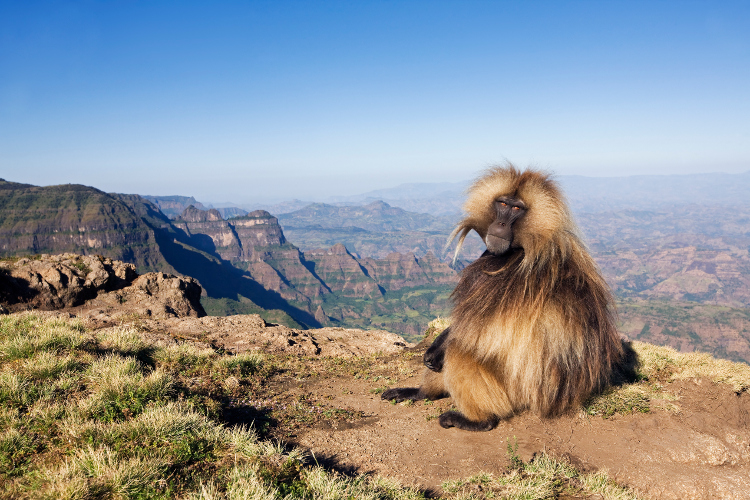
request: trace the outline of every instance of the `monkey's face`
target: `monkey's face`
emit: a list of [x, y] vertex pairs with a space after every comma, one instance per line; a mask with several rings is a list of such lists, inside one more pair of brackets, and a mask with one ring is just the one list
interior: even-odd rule
[[507, 196], [499, 196], [494, 201], [494, 205], [496, 216], [493, 222], [488, 226], [485, 238], [485, 243], [488, 251], [495, 255], [501, 255], [508, 251], [511, 247], [519, 245], [513, 245], [514, 241], [514, 224], [525, 215], [527, 209], [525, 204], [519, 199]]

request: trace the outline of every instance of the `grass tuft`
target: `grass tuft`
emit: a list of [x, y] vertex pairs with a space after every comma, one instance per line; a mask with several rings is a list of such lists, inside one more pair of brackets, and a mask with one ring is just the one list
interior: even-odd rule
[[530, 500], [563, 498], [589, 498], [600, 495], [604, 498], [620, 500], [640, 500], [640, 496], [631, 490], [617, 486], [604, 471], [593, 474], [581, 474], [569, 464], [546, 454], [541, 454], [526, 462], [521, 461], [510, 469], [506, 474], [500, 475], [481, 473], [466, 479], [443, 482], [442, 487], [445, 492], [451, 494], [451, 498], [460, 499], [482, 499], [499, 498], [517, 500]]

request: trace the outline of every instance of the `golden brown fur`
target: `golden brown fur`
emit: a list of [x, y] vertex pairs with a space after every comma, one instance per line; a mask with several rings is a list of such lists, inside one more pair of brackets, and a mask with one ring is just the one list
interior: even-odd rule
[[533, 170], [521, 171], [510, 165], [489, 170], [471, 186], [465, 208], [468, 215], [453, 232], [459, 239], [459, 247], [471, 229], [484, 238], [490, 225], [497, 218], [492, 204], [500, 195], [522, 200], [528, 211], [514, 224], [512, 248], [502, 255], [486, 254], [465, 268], [453, 295], [455, 305], [449, 334], [445, 343], [445, 357], [442, 372], [427, 371], [418, 397], [437, 398], [449, 393], [460, 412], [471, 422], [490, 422], [483, 428], [466, 427], [441, 418], [441, 425], [481, 430], [492, 428], [497, 420], [528, 409], [544, 416], [559, 414], [580, 403], [589, 395], [606, 384], [623, 355], [621, 342], [614, 325], [611, 294], [596, 265], [583, 244], [559, 188], [546, 174]]

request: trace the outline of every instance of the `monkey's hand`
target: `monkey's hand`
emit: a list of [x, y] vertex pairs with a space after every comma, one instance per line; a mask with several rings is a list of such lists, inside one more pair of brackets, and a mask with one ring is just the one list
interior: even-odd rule
[[382, 393], [381, 398], [385, 400], [395, 400], [396, 403], [401, 402], [405, 400], [415, 400], [424, 399], [419, 390], [419, 388], [392, 388]]
[[424, 356], [424, 365], [429, 369], [435, 372], [441, 372], [443, 367], [445, 351], [434, 349], [436, 350], [429, 349]]
[[425, 353], [423, 360], [426, 367], [431, 370], [437, 372], [443, 371], [442, 370], [444, 362], [446, 343], [450, 331], [450, 327], [448, 327], [436, 338], [430, 347]]

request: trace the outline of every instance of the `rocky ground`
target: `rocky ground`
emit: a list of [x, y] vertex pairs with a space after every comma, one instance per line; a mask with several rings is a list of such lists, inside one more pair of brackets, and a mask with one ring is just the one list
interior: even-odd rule
[[[649, 407], [638, 412], [617, 412], [607, 417], [581, 411], [555, 419], [544, 419], [524, 413], [501, 423], [495, 431], [474, 433], [439, 427], [436, 417], [450, 407], [450, 400], [395, 405], [379, 397], [385, 387], [419, 385], [424, 345], [413, 346], [390, 332], [334, 328], [299, 330], [265, 323], [259, 316], [204, 317], [198, 299], [201, 290], [193, 280], [156, 273], [137, 276], [132, 266], [107, 259], [66, 255], [4, 263], [0, 271], [0, 295], [5, 310], [53, 309], [79, 317], [92, 328], [112, 328], [130, 325], [162, 342], [189, 342], [233, 353], [257, 350], [283, 362], [253, 395], [243, 396], [241, 387], [223, 404], [227, 425], [246, 424], [309, 451], [314, 460], [340, 471], [382, 474], [425, 489], [435, 496], [442, 495], [441, 482], [485, 472], [500, 473], [507, 469], [511, 455], [507, 445], [517, 443], [519, 457], [526, 461], [543, 452], [568, 461], [582, 471], [606, 469], [614, 480], [649, 498], [688, 499], [750, 499], [750, 393], [703, 378], [683, 380], [653, 380]], [[295, 406], [320, 413], [316, 419], [275, 409]]]
[[38, 258], [0, 261], [0, 304], [6, 311], [39, 310], [65, 310], [82, 317], [104, 323], [119, 321], [123, 318], [157, 318], [206, 316], [200, 303], [201, 287], [194, 279], [154, 272], [138, 276], [134, 265], [98, 256], [83, 256], [69, 253], [58, 255], [43, 255]]

